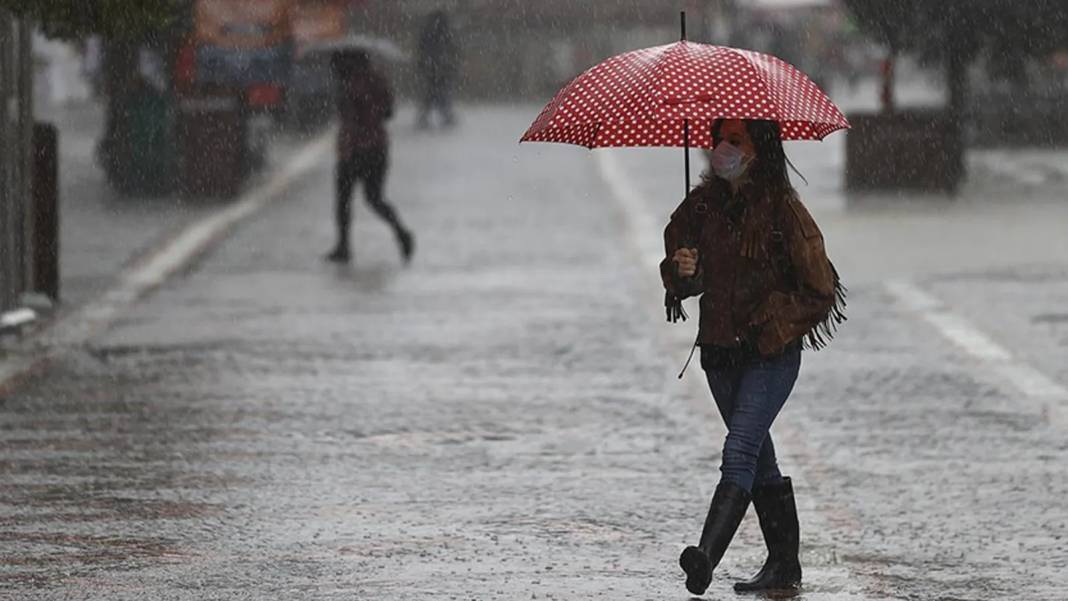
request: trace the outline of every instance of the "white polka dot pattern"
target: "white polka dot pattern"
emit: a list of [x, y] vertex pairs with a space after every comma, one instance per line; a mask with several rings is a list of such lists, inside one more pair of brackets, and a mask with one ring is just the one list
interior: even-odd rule
[[802, 72], [774, 56], [746, 50], [682, 41], [673, 44], [631, 51], [606, 60], [572, 80], [548, 104], [520, 140], [570, 143], [588, 147], [651, 146], [683, 146], [684, 121], [690, 121], [690, 146], [711, 147], [711, 122], [721, 118], [776, 120], [781, 126], [783, 140], [821, 139], [838, 129], [849, 128], [849, 123], [831, 100]]

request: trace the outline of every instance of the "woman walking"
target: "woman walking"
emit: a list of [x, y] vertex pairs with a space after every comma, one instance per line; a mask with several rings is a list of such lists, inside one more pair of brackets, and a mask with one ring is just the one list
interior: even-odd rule
[[765, 564], [752, 580], [734, 584], [737, 592], [794, 589], [800, 586], [799, 527], [791, 480], [780, 473], [769, 429], [791, 392], [800, 368], [802, 347], [818, 349], [825, 345], [837, 324], [844, 321], [844, 290], [826, 253], [821, 232], [789, 181], [778, 122], [758, 120], [717, 120], [712, 126], [713, 149], [710, 159], [713, 174], [692, 190], [672, 215], [665, 232], [666, 257], [660, 266], [667, 297], [669, 319], [681, 315], [681, 299], [700, 295], [700, 325], [696, 342], [711, 391], [728, 431], [722, 454], [721, 475], [697, 545], [685, 548], [678, 561], [687, 575], [686, 586], [691, 593], [703, 594], [752, 500], [769, 553]]

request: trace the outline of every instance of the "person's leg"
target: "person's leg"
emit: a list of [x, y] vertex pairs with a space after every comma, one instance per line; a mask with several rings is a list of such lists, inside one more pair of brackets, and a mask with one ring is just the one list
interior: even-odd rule
[[734, 398], [737, 390], [741, 372], [737, 368], [715, 365], [715, 350], [702, 346], [700, 356], [701, 366], [705, 374], [708, 385], [719, 412], [725, 423], [729, 425], [734, 403]]
[[[740, 386], [744, 370], [743, 366], [723, 367], [714, 365], [715, 352], [710, 349], [701, 348], [701, 364], [718, 410], [726, 426], [730, 426], [736, 397]], [[780, 481], [782, 477], [779, 472], [773, 442], [769, 433], [761, 446], [758, 456], [756, 482], [761, 483], [774, 483]]]
[[430, 125], [430, 115], [433, 105], [433, 86], [428, 76], [424, 76], [423, 87], [422, 94], [420, 98], [416, 127], [419, 129], [427, 129]]
[[347, 262], [350, 258], [350, 250], [349, 231], [351, 219], [351, 199], [356, 178], [355, 162], [351, 158], [347, 160], [338, 160], [335, 169], [335, 222], [337, 230], [337, 243], [332, 252], [327, 255], [327, 259], [339, 262]]
[[773, 446], [763, 447], [772, 423], [790, 395], [799, 372], [801, 351], [799, 346], [793, 345], [779, 356], [755, 361], [748, 366], [741, 377], [731, 417], [727, 439], [724, 445], [721, 469], [721, 481], [731, 482], [750, 492], [756, 479], [758, 466], [762, 452], [766, 453], [763, 478], [776, 479], [777, 466], [772, 469], [775, 464]]
[[388, 147], [372, 150], [368, 155], [364, 174], [365, 196], [371, 209], [390, 225], [396, 237], [405, 262], [409, 262], [414, 251], [414, 239], [411, 233], [402, 223], [394, 208], [384, 199], [384, 188], [385, 180], [388, 169]]
[[[800, 366], [800, 345], [794, 344], [778, 357], [758, 362], [742, 376], [727, 442], [724, 449], [723, 479], [737, 482], [741, 487], [750, 482], [753, 505], [757, 513], [769, 555], [761, 569], [751, 580], [735, 583], [734, 588], [739, 592], [787, 589], [795, 589], [801, 584], [802, 572], [799, 560], [799, 524], [791, 480], [782, 476], [777, 465], [773, 444], [768, 429], [793, 389]], [[764, 436], [755, 459], [752, 452], [762, 431]]]
[[802, 570], [799, 559], [799, 523], [791, 478], [783, 477], [777, 483], [755, 486], [752, 493], [752, 502], [757, 515], [768, 553], [764, 564], [755, 576], [748, 580], [734, 583], [734, 589], [738, 592], [746, 592], [795, 589], [800, 586], [802, 579]]
[[453, 110], [451, 88], [446, 84], [442, 84], [439, 93], [439, 105], [445, 127], [451, 127], [455, 125], [456, 121], [455, 115]]
[[758, 456], [753, 489], [781, 484], [783, 477], [777, 463], [777, 458], [774, 444], [769, 431], [761, 445]]
[[[747, 510], [762, 448], [771, 424], [786, 400], [796, 379], [800, 361], [800, 348], [795, 345], [778, 357], [748, 362], [742, 369], [736, 387], [731, 387], [733, 402], [729, 408], [728, 431], [721, 464], [721, 478], [714, 495], [705, 523], [699, 544], [685, 549], [678, 560], [687, 575], [686, 587], [691, 593], [702, 594], [710, 583], [713, 571], [722, 558]], [[769, 445], [768, 452], [773, 454], [773, 448]]]
[[[687, 575], [686, 588], [695, 595], [702, 595], [711, 582], [712, 574], [744, 516], [749, 504], [749, 493], [730, 482], [721, 482], [717, 486], [707, 513], [698, 545], [686, 547], [679, 558], [679, 564]], [[701, 347], [701, 363], [718, 409], [726, 424], [731, 423], [743, 371], [742, 367], [729, 364], [722, 351], [713, 348]]]

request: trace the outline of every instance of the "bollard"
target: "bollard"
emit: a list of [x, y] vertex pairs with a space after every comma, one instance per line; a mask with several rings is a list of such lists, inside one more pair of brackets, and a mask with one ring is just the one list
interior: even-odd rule
[[33, 252], [33, 291], [47, 295], [54, 303], [59, 301], [59, 211], [58, 164], [58, 133], [54, 124], [36, 123], [33, 130], [32, 194], [33, 218], [32, 246]]

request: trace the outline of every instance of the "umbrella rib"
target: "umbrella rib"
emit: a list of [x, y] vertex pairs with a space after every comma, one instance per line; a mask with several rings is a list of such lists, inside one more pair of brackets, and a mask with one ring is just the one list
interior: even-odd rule
[[664, 54], [663, 60], [659, 60], [655, 63], [656, 67], [654, 70], [652, 79], [653, 87], [652, 85], [654, 103], [658, 111], [666, 102], [666, 100], [660, 91], [662, 89], [660, 84], [664, 76], [663, 70], [667, 62], [667, 56], [680, 47], [684, 42], [680, 41], [671, 45]]
[[[770, 86], [760, 69], [755, 66], [751, 58], [741, 53], [736, 53], [742, 58], [744, 62], [755, 75], [755, 78], [764, 89], [764, 96], [771, 102], [773, 99]], [[769, 120], [782, 121], [780, 108], [776, 101], [772, 106], [774, 110], [774, 116]]]
[[590, 151], [596, 148], [596, 140], [603, 125], [603, 121], [595, 123], [595, 128], [593, 133], [590, 139], [589, 144], [587, 147]]

